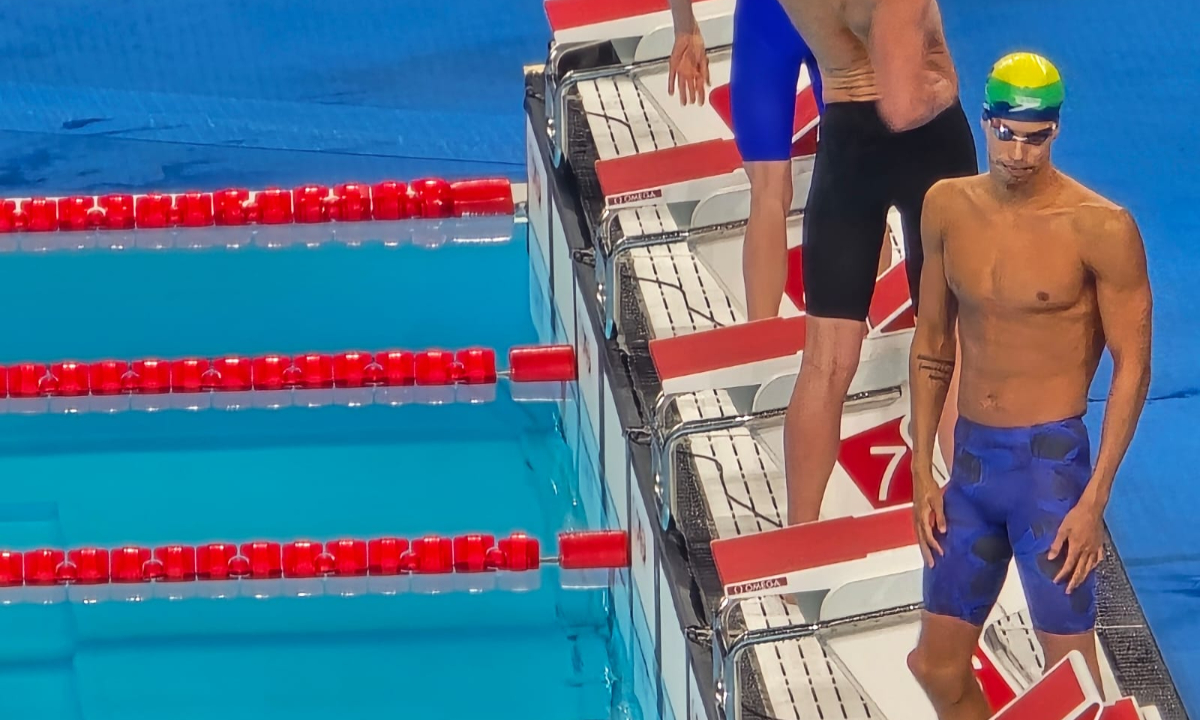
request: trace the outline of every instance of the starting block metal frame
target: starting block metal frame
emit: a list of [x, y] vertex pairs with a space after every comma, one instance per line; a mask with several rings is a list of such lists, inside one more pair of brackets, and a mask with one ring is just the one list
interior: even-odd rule
[[597, 300], [603, 312], [604, 332], [610, 340], [618, 335], [617, 322], [624, 310], [620, 303], [621, 291], [619, 265], [628, 254], [636, 250], [685, 243], [702, 243], [707, 235], [719, 235], [745, 227], [745, 220], [685, 228], [670, 232], [623, 236], [614, 243], [612, 239], [618, 211], [607, 206], [602, 212], [600, 221], [595, 231], [597, 240], [594, 271], [597, 287]]
[[[547, 134], [551, 149], [553, 162], [556, 167], [561, 166], [565, 158], [569, 158], [569, 144], [570, 132], [566, 102], [569, 91], [580, 83], [625, 75], [635, 76], [640, 73], [660, 70], [669, 65], [669, 57], [657, 57], [585, 69], [562, 71], [563, 59], [578, 51], [594, 49], [608, 41], [601, 41], [563, 47], [556, 45], [551, 49], [549, 69], [545, 76], [545, 89], [548, 109]], [[711, 58], [732, 53], [732, 44], [723, 44], [707, 49], [707, 55]]]
[[569, 71], [561, 77], [550, 73], [546, 74], [546, 96], [548, 100], [547, 134], [552, 150], [552, 160], [556, 167], [561, 166], [565, 158], [569, 158], [569, 138], [570, 132], [567, 121], [566, 98], [569, 91], [579, 83], [633, 73], [636, 69], [664, 66], [664, 61], [651, 61], [643, 63], [632, 63]]
[[[632, 208], [613, 206], [606, 201], [592, 230], [598, 301], [604, 313], [604, 332], [607, 337], [614, 338], [621, 310], [618, 264], [631, 251], [676, 243], [701, 240], [700, 234], [729, 232], [745, 226], [749, 208], [730, 216], [724, 203], [716, 203], [721, 209], [707, 207], [715, 200], [731, 191], [748, 191], [748, 181], [739, 184], [682, 204], [689, 217], [687, 223], [676, 217], [679, 230], [649, 234], [626, 235], [614, 242], [617, 222], [623, 210]], [[639, 53], [629, 62], [563, 71], [565, 59], [582, 50], [594, 50], [609, 41], [597, 41], [564, 46], [556, 44], [551, 49], [548, 70], [544, 78], [547, 106], [547, 133], [554, 165], [559, 168], [570, 159], [570, 114], [567, 109], [567, 98], [571, 90], [582, 83], [627, 75], [636, 82], [639, 75], [661, 71], [669, 65], [669, 58], [656, 53]], [[708, 57], [720, 60], [732, 55], [731, 44], [720, 44], [708, 49]], [[802, 175], [811, 172], [812, 156], [793, 158], [794, 167], [804, 168]], [[807, 182], [798, 182], [800, 207], [792, 210], [802, 212], [802, 200], [807, 194]], [[671, 214], [672, 202], [659, 203]], [[722, 17], [707, 19], [719, 23]], [[643, 41], [653, 37], [653, 33], [644, 37]]]
[[[692, 437], [709, 433], [739, 429], [751, 429], [780, 422], [787, 414], [787, 406], [771, 408], [735, 415], [678, 422], [667, 428], [667, 414], [681, 396], [692, 393], [672, 394], [660, 393], [654, 406], [654, 419], [651, 429], [651, 458], [654, 480], [654, 491], [662, 529], [667, 530], [677, 513], [678, 503], [677, 484], [675, 476], [675, 456], [681, 444]], [[877, 404], [886, 404], [898, 400], [902, 394], [901, 386], [889, 386], [851, 394], [844, 399], [843, 410], [860, 410]]]
[[739, 660], [749, 650], [758, 645], [814, 637], [820, 638], [841, 632], [852, 632], [910, 622], [923, 608], [923, 603], [912, 603], [805, 624], [743, 631], [735, 637], [727, 637], [726, 633], [732, 612], [740, 603], [742, 598], [731, 598], [725, 594], [712, 618], [712, 635], [713, 680], [716, 691], [716, 704], [722, 720], [741, 720], [741, 709]]
[[[706, 242], [724, 239], [730, 233], [744, 232], [748, 221], [748, 216], [706, 218], [694, 213], [692, 218], [700, 220], [698, 224], [684, 226], [675, 231], [622, 236], [614, 242], [615, 228], [620, 210], [606, 206], [594, 231], [596, 253], [594, 269], [597, 288], [597, 300], [603, 313], [603, 325], [606, 338], [613, 339], [619, 335], [618, 321], [623, 315], [620, 265], [632, 251], [677, 244], [700, 245]], [[787, 222], [801, 220], [805, 214], [803, 208], [793, 208], [787, 215]], [[729, 190], [736, 191], [741, 188], [735, 186]]]
[[595, 270], [597, 289], [597, 300], [603, 312], [603, 327], [606, 336], [611, 339], [617, 335], [617, 321], [624, 309], [620, 305], [621, 292], [618, 265], [624, 255], [638, 249], [665, 246], [687, 241], [691, 233], [687, 230], [632, 236], [624, 236], [613, 244], [611, 240], [612, 227], [618, 214], [610, 208], [605, 208], [596, 231], [597, 235]]

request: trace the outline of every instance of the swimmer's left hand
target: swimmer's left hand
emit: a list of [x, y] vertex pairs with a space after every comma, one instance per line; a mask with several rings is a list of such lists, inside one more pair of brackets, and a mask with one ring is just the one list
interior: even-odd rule
[[1067, 553], [1065, 561], [1054, 581], [1057, 583], [1066, 578], [1070, 578], [1066, 590], [1069, 594], [1082, 584], [1103, 559], [1104, 555], [1101, 534], [1102, 512], [1090, 502], [1083, 501], [1076, 505], [1065, 517], [1049, 550], [1048, 559], [1052, 561], [1056, 559], [1066, 543]]

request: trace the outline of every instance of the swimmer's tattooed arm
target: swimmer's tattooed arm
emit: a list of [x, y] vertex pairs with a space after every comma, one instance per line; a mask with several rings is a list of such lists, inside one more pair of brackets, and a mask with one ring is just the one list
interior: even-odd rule
[[942, 221], [947, 201], [951, 201], [955, 190], [944, 182], [939, 182], [928, 191], [922, 213], [922, 243], [924, 250], [924, 261], [919, 292], [920, 310], [910, 351], [909, 371], [910, 379], [914, 479], [931, 477], [934, 440], [954, 369], [956, 356], [955, 327], [957, 316], [957, 302], [946, 279], [942, 251], [943, 240]]
[[923, 354], [917, 354], [918, 369], [923, 372], [931, 380], [937, 382], [943, 382], [948, 385], [951, 379], [955, 365], [955, 361], [953, 357], [947, 358], [940, 358]]
[[947, 282], [943, 260], [943, 222], [948, 202], [953, 202], [954, 188], [944, 181], [936, 184], [928, 191], [922, 213], [921, 231], [924, 260], [919, 291], [920, 310], [910, 351], [910, 368], [913, 499], [914, 525], [922, 555], [927, 565], [932, 566], [943, 552], [937, 534], [947, 532], [940, 491], [933, 477], [932, 461], [936, 434], [955, 366], [957, 302]]

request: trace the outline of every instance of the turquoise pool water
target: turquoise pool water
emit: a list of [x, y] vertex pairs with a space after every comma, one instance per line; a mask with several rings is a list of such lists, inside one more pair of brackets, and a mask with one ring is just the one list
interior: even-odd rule
[[[563, 589], [555, 569], [545, 569], [532, 589], [469, 592], [449, 578], [443, 586], [382, 595], [77, 602], [0, 606], [0, 716], [31, 720], [212, 719], [284, 717], [302, 719], [393, 717], [592, 720], [629, 712], [621, 684], [622, 660], [611, 656], [607, 589]], [[599, 518], [585, 518], [554, 403], [516, 403], [502, 382], [494, 400], [483, 404], [423, 405], [29, 415], [0, 414], [0, 547], [10, 549], [309, 539], [526, 531], [553, 551], [556, 532], [598, 525]], [[529, 272], [523, 231], [507, 245], [430, 249], [381, 247], [142, 253], [8, 255], [0, 299], [8, 310], [0, 361], [200, 356], [278, 352], [493, 347], [502, 359], [509, 346], [537, 342], [529, 312]]]

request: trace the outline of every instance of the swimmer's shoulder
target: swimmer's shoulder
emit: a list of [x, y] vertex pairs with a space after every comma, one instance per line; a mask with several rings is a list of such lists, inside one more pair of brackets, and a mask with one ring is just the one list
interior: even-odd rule
[[947, 178], [939, 180], [930, 187], [926, 194], [924, 205], [924, 212], [952, 213], [966, 206], [976, 204], [981, 193], [985, 189], [986, 175], [973, 175], [972, 176]]
[[1129, 209], [1069, 176], [1062, 175], [1067, 184], [1063, 199], [1064, 205], [1072, 213], [1076, 230], [1089, 238], [1108, 237], [1126, 237], [1137, 229], [1136, 221]]
[[1121, 209], [1116, 203], [1067, 173], [1056, 169], [1058, 184], [1054, 191], [1057, 196], [1055, 204], [1060, 211], [1068, 211], [1085, 218]]
[[1144, 262], [1143, 240], [1136, 219], [1129, 209], [1071, 178], [1067, 199], [1072, 215], [1072, 226], [1077, 239], [1081, 259], [1089, 266], [1111, 264], [1114, 258]]

